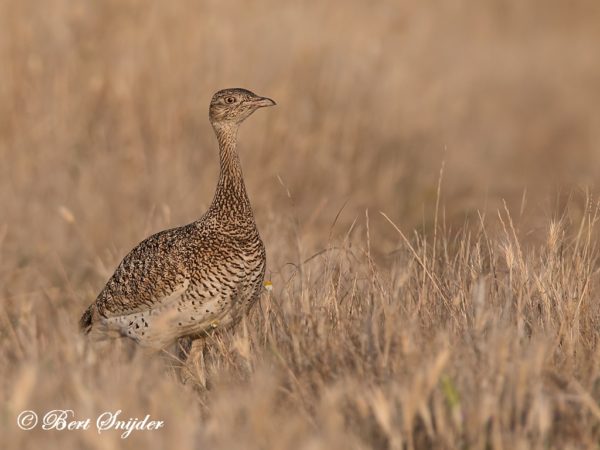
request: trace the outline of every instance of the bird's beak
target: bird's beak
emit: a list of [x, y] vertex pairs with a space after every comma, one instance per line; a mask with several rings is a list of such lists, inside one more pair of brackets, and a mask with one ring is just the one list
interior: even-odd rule
[[263, 97], [256, 97], [251, 100], [252, 104], [256, 106], [257, 107], [265, 107], [272, 106], [276, 105], [276, 102], [269, 98]]

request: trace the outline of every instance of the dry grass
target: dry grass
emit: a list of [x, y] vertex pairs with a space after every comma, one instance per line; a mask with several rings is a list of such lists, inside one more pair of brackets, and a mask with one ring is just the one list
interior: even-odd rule
[[[308, 448], [482, 448], [597, 448], [600, 441], [600, 331], [597, 188], [593, 181], [600, 175], [599, 2], [538, 1], [346, 2], [230, 2], [111, 0], [101, 2], [0, 0], [0, 398], [0, 448]], [[241, 130], [241, 151], [247, 184], [267, 249], [273, 289], [237, 330], [214, 338], [206, 356], [207, 373], [192, 373], [195, 380], [207, 378], [209, 390], [179, 383], [173, 360], [119, 348], [91, 347], [77, 333], [76, 322], [124, 254], [148, 233], [194, 220], [210, 203], [217, 175], [216, 143], [206, 119], [209, 96], [218, 88], [241, 85], [278, 100], [278, 108], [257, 113]], [[72, 408], [80, 419], [120, 409], [126, 417], [152, 416], [167, 422], [163, 431], [135, 432], [124, 441], [117, 432], [18, 430], [15, 417], [24, 409], [43, 411]]]

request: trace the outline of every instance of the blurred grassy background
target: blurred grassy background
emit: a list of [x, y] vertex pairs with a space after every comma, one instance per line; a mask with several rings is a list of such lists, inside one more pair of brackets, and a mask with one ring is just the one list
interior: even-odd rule
[[62, 205], [72, 212], [95, 255], [108, 245], [129, 246], [139, 239], [142, 226], [150, 230], [195, 219], [212, 199], [218, 164], [214, 138], [206, 117], [208, 100], [216, 89], [241, 85], [278, 100], [277, 110], [259, 114], [241, 130], [241, 149], [246, 178], [262, 230], [289, 212], [289, 203], [276, 175], [280, 175], [294, 197], [299, 223], [322, 231], [312, 234], [321, 245], [337, 211], [348, 200], [342, 219], [349, 222], [366, 208], [384, 211], [409, 228], [431, 220], [440, 165], [446, 162], [443, 192], [448, 219], [461, 221], [476, 208], [494, 210], [502, 197], [518, 207], [525, 189], [534, 212], [545, 214], [558, 196], [580, 186], [593, 186], [599, 169], [600, 115], [600, 67], [595, 48], [600, 39], [600, 7], [596, 1], [577, 1], [567, 6], [561, 1], [411, 2], [296, 2], [179, 2], [107, 1], [94, 3], [59, 1], [2, 1], [0, 8], [0, 138], [3, 222], [10, 234], [4, 245], [22, 254], [26, 246], [31, 252], [67, 250], [75, 237], [56, 212]]
[[[281, 272], [288, 262], [298, 263], [327, 246], [331, 236], [342, 240], [357, 218], [355, 230], [365, 230], [365, 209], [370, 209], [370, 250], [376, 257], [389, 255], [401, 245], [396, 232], [377, 212], [384, 211], [409, 235], [413, 229], [431, 232], [440, 170], [445, 163], [441, 201], [444, 220], [452, 230], [477, 219], [477, 210], [494, 214], [504, 199], [517, 217], [524, 239], [546, 239], [547, 219], [565, 213], [574, 220], [583, 217], [585, 192], [596, 193], [600, 166], [600, 26], [600, 2], [593, 0], [563, 1], [555, 0], [419, 1], [215, 1], [184, 0], [176, 2], [113, 0], [97, 2], [57, 0], [0, 0], [0, 297], [10, 324], [4, 332], [6, 355], [15, 353], [9, 332], [38, 308], [68, 329], [66, 337], [55, 336], [51, 324], [35, 325], [30, 338], [41, 346], [68, 342], [80, 313], [94, 297], [123, 255], [149, 233], [195, 220], [211, 202], [218, 171], [216, 142], [206, 116], [212, 92], [225, 87], [244, 87], [277, 100], [278, 107], [259, 112], [241, 127], [240, 149], [246, 182], [268, 253], [270, 278]], [[13, 389], [16, 372], [7, 373], [3, 394]]]

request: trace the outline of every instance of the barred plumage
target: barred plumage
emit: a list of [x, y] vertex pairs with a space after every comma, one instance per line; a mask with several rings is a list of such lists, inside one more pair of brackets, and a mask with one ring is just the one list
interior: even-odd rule
[[93, 330], [100, 332], [115, 331], [147, 347], [164, 348], [181, 337], [200, 335], [210, 329], [231, 326], [255, 303], [261, 292], [266, 262], [265, 250], [257, 229], [252, 210], [246, 191], [236, 144], [238, 126], [259, 107], [276, 105], [271, 99], [260, 97], [244, 89], [226, 89], [216, 93], [211, 100], [209, 117], [219, 142], [220, 160], [220, 175], [213, 201], [204, 216], [197, 221], [182, 227], [166, 230], [150, 236], [135, 247], [122, 261], [102, 291], [81, 317], [80, 326], [87, 333]]

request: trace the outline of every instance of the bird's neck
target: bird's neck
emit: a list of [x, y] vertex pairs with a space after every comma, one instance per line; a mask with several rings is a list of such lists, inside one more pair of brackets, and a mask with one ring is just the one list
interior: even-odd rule
[[219, 146], [220, 168], [220, 174], [214, 198], [208, 212], [216, 215], [219, 219], [239, 221], [248, 217], [252, 218], [252, 212], [250, 204], [243, 179], [243, 175], [239, 155], [237, 149], [237, 132], [238, 128], [237, 124], [213, 124]]

